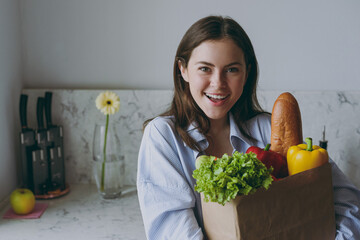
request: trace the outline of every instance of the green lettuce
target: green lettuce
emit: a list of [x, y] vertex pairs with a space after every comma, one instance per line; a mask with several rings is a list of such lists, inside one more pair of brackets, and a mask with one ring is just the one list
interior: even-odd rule
[[252, 153], [240, 153], [236, 151], [232, 156], [225, 154], [220, 158], [217, 158], [213, 156], [200, 156], [201, 161], [196, 164], [197, 168], [193, 172], [193, 176], [196, 180], [195, 190], [200, 193], [203, 193], [205, 202], [206, 201], [216, 202], [223, 205], [233, 199], [238, 195], [247, 195], [253, 193], [258, 189], [262, 187], [268, 189], [273, 180], [271, 176], [272, 168], [268, 169], [266, 167], [261, 161], [257, 159], [256, 154]]

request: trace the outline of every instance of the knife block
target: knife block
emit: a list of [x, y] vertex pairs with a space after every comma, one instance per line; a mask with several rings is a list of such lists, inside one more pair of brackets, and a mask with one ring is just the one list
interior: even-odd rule
[[[45, 98], [41, 97], [38, 97], [37, 110], [38, 129], [34, 130], [27, 127], [26, 115], [27, 95], [21, 95], [20, 104], [20, 116], [22, 127], [22, 132], [20, 133], [21, 147], [21, 187], [23, 187], [31, 189], [37, 198], [46, 199], [60, 196], [65, 193], [67, 193], [69, 189], [66, 184], [65, 177], [64, 151], [63, 144], [63, 130], [62, 126], [51, 124], [51, 92], [46, 92]], [[45, 129], [44, 125], [44, 108], [47, 122]]]
[[57, 190], [64, 191], [66, 188], [64, 159], [63, 140], [63, 130], [62, 126], [57, 126], [46, 130], [30, 130], [24, 133], [20, 133], [21, 145], [21, 161], [22, 187], [31, 189], [35, 195], [45, 195], [49, 192], [52, 192]]

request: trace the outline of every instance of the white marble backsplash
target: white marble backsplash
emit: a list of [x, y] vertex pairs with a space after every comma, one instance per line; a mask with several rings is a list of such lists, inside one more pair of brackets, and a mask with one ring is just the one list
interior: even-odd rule
[[[357, 187], [360, 187], [360, 96], [360, 92], [338, 92], [334, 91], [326, 92], [311, 92], [291, 91], [298, 101], [302, 115], [303, 133], [304, 137], [312, 137], [315, 144], [321, 139], [324, 126], [326, 127], [326, 140], [328, 140], [328, 151], [330, 156]], [[64, 146], [67, 183], [93, 183], [92, 168], [92, 142], [95, 123], [105, 123], [105, 117], [95, 106], [95, 99], [103, 90], [24, 89], [21, 93], [29, 95], [27, 112], [29, 127], [36, 128], [36, 102], [38, 96], [44, 96], [46, 91], [51, 91], [53, 95], [52, 110], [52, 119], [54, 124], [62, 125], [64, 130]], [[121, 104], [119, 113], [110, 116], [110, 121], [120, 125], [120, 141], [122, 153], [126, 166], [126, 184], [134, 185], [136, 181], [137, 157], [142, 135], [142, 125], [145, 120], [159, 114], [169, 106], [172, 96], [172, 90], [111, 90], [119, 95]], [[271, 112], [275, 100], [282, 93], [278, 91], [259, 91], [258, 96], [260, 103], [266, 111]]]

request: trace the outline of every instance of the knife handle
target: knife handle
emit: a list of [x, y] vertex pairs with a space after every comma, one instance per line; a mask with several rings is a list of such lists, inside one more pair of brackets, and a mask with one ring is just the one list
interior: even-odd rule
[[42, 97], [38, 97], [37, 104], [37, 115], [38, 129], [44, 129], [44, 113], [43, 111], [44, 107], [44, 103], [45, 99]]
[[50, 128], [52, 125], [51, 112], [52, 96], [52, 92], [46, 92], [45, 95], [45, 116], [46, 120], [47, 128]]
[[22, 131], [26, 130], [27, 128], [27, 114], [26, 109], [27, 111], [27, 105], [28, 95], [22, 94], [21, 93], [20, 100], [19, 108], [20, 114], [20, 119]]

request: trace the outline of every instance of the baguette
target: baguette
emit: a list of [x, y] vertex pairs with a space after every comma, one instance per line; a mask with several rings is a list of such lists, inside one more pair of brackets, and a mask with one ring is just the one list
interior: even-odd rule
[[287, 92], [280, 94], [276, 100], [273, 107], [272, 111], [271, 122], [271, 150], [280, 154], [286, 158], [288, 149], [288, 148], [294, 145], [297, 145], [303, 142], [302, 128], [301, 115], [298, 103], [294, 96]]

